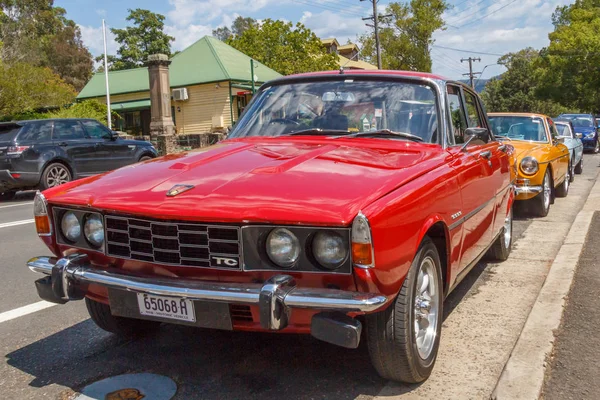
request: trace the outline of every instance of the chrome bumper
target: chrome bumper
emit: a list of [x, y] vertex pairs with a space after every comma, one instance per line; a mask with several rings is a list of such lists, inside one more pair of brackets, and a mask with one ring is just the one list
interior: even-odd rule
[[261, 326], [266, 329], [275, 330], [283, 329], [288, 323], [290, 312], [293, 308], [350, 312], [373, 312], [386, 304], [387, 299], [384, 295], [328, 289], [302, 288], [297, 287], [293, 277], [286, 275], [276, 275], [262, 284], [221, 283], [168, 278], [154, 278], [140, 277], [100, 270], [91, 267], [87, 255], [75, 254], [64, 258], [37, 257], [28, 261], [27, 265], [32, 271], [51, 276], [53, 293], [64, 303], [68, 300], [82, 298], [75, 295], [77, 284], [96, 284], [104, 287], [142, 293], [195, 300], [259, 306]]
[[516, 195], [523, 194], [538, 194], [543, 191], [543, 187], [541, 186], [515, 186], [515, 193]]

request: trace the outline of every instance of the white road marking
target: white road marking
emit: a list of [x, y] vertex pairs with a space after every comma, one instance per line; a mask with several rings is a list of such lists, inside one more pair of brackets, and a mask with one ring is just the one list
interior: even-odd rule
[[33, 205], [33, 202], [27, 202], [25, 203], [18, 203], [12, 204], [1, 206], [0, 205], [0, 209], [5, 208], [21, 206], [29, 205]]
[[0, 323], [1, 323], [36, 312], [57, 305], [57, 304], [45, 301], [41, 301], [36, 303], [31, 304], [8, 311], [0, 313]]
[[0, 229], [10, 227], [27, 224], [32, 223], [36, 220], [33, 219], [30, 219], [26, 220], [16, 221], [5, 223], [0, 224]]

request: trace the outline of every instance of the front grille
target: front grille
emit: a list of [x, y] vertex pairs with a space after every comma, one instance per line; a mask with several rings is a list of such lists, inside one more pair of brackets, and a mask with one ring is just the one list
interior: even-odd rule
[[220, 268], [231, 270], [240, 270], [240, 227], [188, 223], [164, 222], [114, 216], [105, 216], [105, 226], [107, 242], [107, 254], [111, 256], [155, 263], [182, 266]]

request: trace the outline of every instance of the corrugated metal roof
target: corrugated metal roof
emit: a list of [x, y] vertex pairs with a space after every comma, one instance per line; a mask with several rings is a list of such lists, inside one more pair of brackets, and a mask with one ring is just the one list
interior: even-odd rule
[[[251, 81], [250, 63], [251, 58], [239, 51], [213, 37], [205, 36], [172, 58], [170, 68], [170, 83], [172, 87], [176, 87], [220, 81], [232, 81], [247, 82]], [[114, 95], [149, 90], [149, 80], [147, 67], [109, 72], [110, 93]], [[79, 94], [77, 99], [106, 96], [104, 73], [96, 73]], [[255, 73], [258, 82], [264, 82], [281, 76], [282, 75], [255, 60]]]
[[149, 108], [151, 105], [150, 99], [143, 99], [145, 100], [129, 101], [130, 102], [112, 103], [111, 105], [111, 109], [115, 111], [121, 111], [138, 109], [145, 108]]

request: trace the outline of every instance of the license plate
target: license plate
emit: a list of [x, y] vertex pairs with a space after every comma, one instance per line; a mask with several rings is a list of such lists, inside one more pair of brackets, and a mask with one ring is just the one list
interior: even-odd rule
[[140, 315], [142, 315], [191, 322], [196, 322], [194, 303], [190, 300], [144, 294], [138, 293], [137, 297]]

